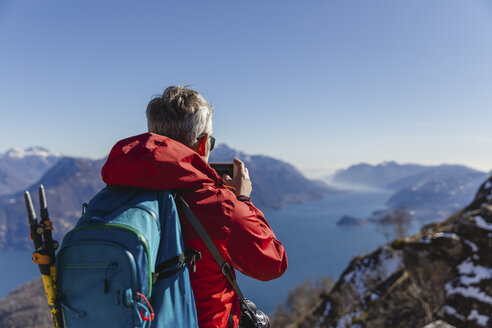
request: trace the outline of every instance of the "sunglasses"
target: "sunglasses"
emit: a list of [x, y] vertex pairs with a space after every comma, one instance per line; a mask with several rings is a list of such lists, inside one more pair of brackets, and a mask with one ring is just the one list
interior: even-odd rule
[[[216, 139], [212, 136], [209, 136], [210, 146], [210, 150], [211, 152], [214, 148]], [[201, 134], [203, 135], [198, 136], [197, 139], [198, 140], [204, 137], [205, 135]]]

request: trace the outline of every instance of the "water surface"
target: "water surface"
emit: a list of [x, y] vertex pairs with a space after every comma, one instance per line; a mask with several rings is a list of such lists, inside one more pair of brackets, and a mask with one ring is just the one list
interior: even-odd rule
[[[310, 203], [290, 205], [278, 210], [266, 211], [265, 214], [277, 236], [282, 242], [287, 252], [289, 264], [288, 270], [281, 278], [268, 282], [261, 282], [239, 275], [238, 280], [245, 296], [253, 300], [266, 313], [272, 312], [278, 304], [285, 300], [289, 291], [305, 280], [309, 278], [314, 280], [319, 277], [330, 276], [336, 279], [347, 266], [351, 258], [357, 255], [362, 255], [373, 250], [386, 242], [384, 236], [375, 230], [373, 225], [350, 227], [337, 226], [336, 223], [344, 214], [360, 218], [364, 218], [370, 215], [373, 210], [383, 208], [391, 192], [381, 191], [362, 191], [327, 196], [324, 200]], [[0, 251], [0, 297], [5, 296], [10, 291], [26, 282], [40, 276], [36, 265], [31, 262], [31, 251]]]

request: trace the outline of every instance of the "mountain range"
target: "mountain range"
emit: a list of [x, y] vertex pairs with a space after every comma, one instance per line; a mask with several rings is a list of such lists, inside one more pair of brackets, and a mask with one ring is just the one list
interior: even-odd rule
[[224, 144], [221, 144], [211, 152], [209, 162], [231, 162], [234, 157], [240, 158], [248, 169], [252, 182], [253, 187], [252, 198], [255, 204], [262, 209], [280, 208], [287, 204], [304, 202], [321, 199], [325, 194], [340, 192], [340, 189], [330, 187], [323, 182], [306, 179], [301, 172], [289, 163], [271, 157], [260, 155], [249, 155], [231, 148]]
[[53, 153], [42, 147], [31, 147], [24, 149], [18, 148], [10, 149], [5, 153], [0, 155], [0, 196], [23, 190], [42, 177], [62, 156], [58, 153]]
[[[18, 186], [9, 190], [10, 192], [0, 196], [0, 249], [31, 249], [32, 245], [28, 237], [27, 216], [23, 196], [23, 190], [28, 189], [37, 209], [37, 186], [42, 183], [45, 187], [50, 215], [55, 226], [54, 237], [60, 241], [62, 237], [75, 223], [81, 215], [82, 204], [89, 201], [104, 185], [101, 179], [100, 172], [105, 159], [97, 160], [57, 156], [47, 156], [48, 152], [46, 150], [40, 155], [23, 156], [31, 163], [45, 163], [43, 164], [18, 166], [32, 168], [30, 184], [19, 190]], [[214, 161], [224, 161], [231, 162], [234, 157], [239, 157], [244, 161], [249, 170], [253, 183], [252, 200], [261, 210], [279, 208], [290, 203], [318, 200], [328, 193], [339, 191], [319, 182], [308, 180], [290, 164], [267, 156], [251, 156], [220, 144], [210, 158]], [[47, 158], [55, 163], [46, 169], [48, 163]], [[5, 184], [3, 189], [7, 190], [9, 186]]]
[[[216, 147], [210, 157], [210, 162], [230, 162], [235, 157], [242, 158], [249, 170], [253, 185], [252, 199], [260, 209], [272, 209], [279, 208], [287, 204], [318, 200], [330, 193], [340, 192], [340, 190], [326, 185], [332, 182], [344, 185], [355, 185], [392, 190], [393, 192], [387, 203], [387, 208], [376, 211], [369, 219], [374, 221], [378, 215], [387, 211], [404, 206], [410, 210], [414, 219], [419, 219], [425, 222], [442, 219], [471, 201], [474, 190], [488, 174], [463, 166], [455, 165], [426, 166], [414, 164], [398, 164], [394, 162], [386, 162], [378, 165], [358, 164], [339, 171], [324, 183], [307, 179], [293, 166], [283, 161], [262, 155], [249, 155], [222, 144]], [[70, 229], [81, 213], [81, 204], [88, 201], [103, 185], [99, 172], [105, 160], [64, 157], [57, 153], [53, 153], [41, 147], [31, 147], [26, 149], [12, 149], [0, 155], [0, 249], [31, 248], [30, 242], [25, 237], [27, 222], [22, 192], [28, 188], [33, 195], [40, 183], [45, 184], [50, 211], [56, 223], [55, 237], [60, 238]], [[32, 197], [36, 203], [38, 197]]]
[[[389, 190], [393, 193], [387, 202], [388, 210], [405, 207], [413, 213], [414, 218], [424, 221], [431, 221], [440, 220], [472, 201], [474, 193], [481, 183], [488, 175], [487, 173], [469, 168], [461, 165], [450, 165], [428, 166], [413, 164], [398, 164], [394, 162], [386, 162], [378, 165], [360, 164], [351, 166], [347, 169], [338, 171], [331, 177], [324, 180], [346, 186], [368, 187]], [[374, 214], [384, 212], [384, 208]]]
[[[60, 241], [63, 235], [71, 228], [81, 215], [82, 204], [87, 201], [104, 186], [100, 176], [100, 170], [104, 161], [63, 157], [38, 180], [28, 188], [33, 200], [35, 208], [38, 209], [38, 195], [37, 186], [42, 183], [45, 187], [49, 212], [55, 228], [54, 233], [54, 238]], [[0, 249], [32, 249], [32, 243], [28, 237], [27, 215], [22, 191], [0, 197]]]
[[427, 170], [430, 167], [414, 164], [398, 164], [393, 161], [389, 162], [385, 162], [375, 165], [363, 163], [353, 165], [346, 169], [337, 170], [334, 175], [330, 177], [331, 181], [338, 184], [344, 184], [354, 186], [360, 186], [387, 189], [398, 189], [390, 186], [402, 179], [417, 175]]
[[[317, 299], [312, 308], [300, 314], [285, 327], [298, 328], [327, 327], [420, 327], [424, 328], [491, 327], [492, 299], [492, 258], [489, 251], [492, 246], [492, 176], [481, 184], [470, 203], [443, 221], [426, 225], [415, 235], [396, 240], [369, 253], [352, 259], [331, 290], [313, 296]], [[0, 301], [0, 326], [52, 327], [40, 278], [17, 289]], [[90, 163], [77, 161], [77, 169], [69, 169], [75, 165], [61, 165], [53, 172], [55, 177], [63, 176], [61, 180], [70, 179], [78, 173], [86, 174]], [[53, 190], [57, 183], [49, 187]]]

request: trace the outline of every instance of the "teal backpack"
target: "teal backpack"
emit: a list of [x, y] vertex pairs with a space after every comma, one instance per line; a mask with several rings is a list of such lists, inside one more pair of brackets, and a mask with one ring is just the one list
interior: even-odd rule
[[194, 262], [201, 256], [197, 251], [185, 251], [174, 198], [169, 191], [147, 191], [135, 188], [105, 187], [90, 201], [75, 228], [65, 236], [56, 260], [58, 279], [58, 300], [61, 304], [66, 328], [101, 327], [107, 328], [116, 327], [198, 327], [196, 309], [189, 278], [188, 263], [194, 268]]

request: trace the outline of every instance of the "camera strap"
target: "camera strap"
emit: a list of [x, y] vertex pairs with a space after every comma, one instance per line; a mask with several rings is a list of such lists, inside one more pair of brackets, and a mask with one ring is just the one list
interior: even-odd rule
[[254, 319], [255, 313], [250, 307], [247, 303], [245, 298], [239, 287], [235, 278], [233, 274], [230, 265], [223, 258], [213, 241], [191, 209], [181, 196], [177, 195], [177, 199], [184, 213], [188, 220], [191, 224], [210, 252], [221, 269], [222, 272], [233, 288], [237, 294], [241, 303], [247, 308]]

